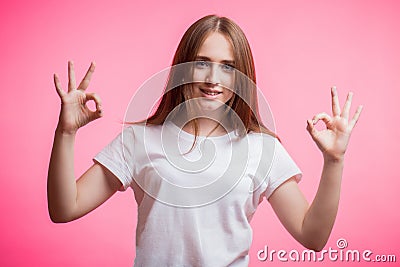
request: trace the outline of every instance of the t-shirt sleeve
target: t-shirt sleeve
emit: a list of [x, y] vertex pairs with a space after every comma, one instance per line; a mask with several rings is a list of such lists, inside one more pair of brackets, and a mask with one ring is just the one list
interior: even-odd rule
[[127, 127], [113, 140], [100, 151], [93, 159], [93, 161], [100, 164], [106, 168], [111, 172], [119, 179], [122, 184], [120, 191], [125, 191], [132, 184], [133, 178], [134, 156], [133, 152], [134, 144], [134, 132], [132, 127]]
[[297, 182], [301, 181], [302, 173], [300, 169], [295, 162], [288, 153], [281, 143], [277, 139], [275, 142], [275, 152], [268, 178], [266, 181], [267, 186], [264, 194], [267, 200], [272, 194], [275, 190], [277, 188], [283, 183], [289, 179], [294, 177]]

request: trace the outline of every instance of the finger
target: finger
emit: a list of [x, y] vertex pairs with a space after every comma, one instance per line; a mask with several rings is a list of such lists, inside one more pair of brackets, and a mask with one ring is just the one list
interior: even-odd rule
[[94, 111], [90, 111], [89, 114], [89, 120], [92, 121], [93, 121], [97, 119], [102, 117], [103, 115], [103, 113], [101, 112]]
[[359, 106], [358, 107], [352, 119], [349, 124], [350, 128], [353, 129], [357, 122], [360, 116], [361, 112], [363, 108], [363, 106], [361, 105]]
[[89, 85], [92, 75], [95, 69], [95, 63], [93, 62], [91, 62], [91, 64], [86, 74], [81, 82], [78, 87], [78, 89], [82, 90], [86, 90]]
[[331, 118], [328, 114], [324, 113], [320, 113], [316, 115], [311, 119], [307, 120], [307, 129], [311, 136], [314, 138], [317, 136], [319, 131], [317, 130], [315, 126], [318, 122], [320, 120], [321, 120], [326, 124], [327, 128], [331, 122], [332, 119]]
[[92, 100], [95, 102], [96, 107], [96, 111], [93, 111], [99, 114], [102, 114], [102, 102], [100, 97], [95, 93], [86, 93], [86, 102]]
[[65, 95], [65, 93], [61, 87], [61, 84], [59, 78], [57, 74], [54, 74], [53, 77], [54, 82], [57, 93], [61, 99], [64, 95]]
[[349, 92], [347, 96], [347, 98], [342, 111], [341, 116], [346, 119], [348, 119], [349, 115], [349, 113], [351, 105], [353, 94], [352, 92]]
[[317, 131], [315, 128], [312, 120], [308, 119], [307, 122], [307, 126], [306, 128], [307, 130], [314, 139], [315, 135], [316, 137]]
[[332, 115], [335, 116], [339, 116], [341, 112], [339, 102], [337, 91], [336, 87], [334, 85], [331, 89], [332, 103]]
[[68, 75], [69, 79], [68, 86], [68, 92], [69, 92], [75, 89], [76, 87], [75, 75], [73, 62], [71, 61], [69, 61], [68, 64]]
[[317, 124], [319, 120], [322, 120], [326, 125], [330, 124], [332, 119], [331, 118], [327, 113], [323, 112], [321, 113], [320, 113], [314, 116], [312, 120], [313, 125]]

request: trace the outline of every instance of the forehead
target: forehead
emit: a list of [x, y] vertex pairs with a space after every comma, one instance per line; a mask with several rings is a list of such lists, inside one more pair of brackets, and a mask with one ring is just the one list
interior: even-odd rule
[[202, 57], [206, 57], [213, 61], [217, 62], [224, 61], [233, 61], [234, 59], [233, 52], [233, 48], [228, 38], [224, 35], [218, 32], [213, 32], [208, 35], [203, 43], [200, 47], [197, 56]]

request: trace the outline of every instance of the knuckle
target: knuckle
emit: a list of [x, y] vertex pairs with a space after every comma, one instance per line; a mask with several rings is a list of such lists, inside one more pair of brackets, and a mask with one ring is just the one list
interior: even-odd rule
[[94, 93], [92, 93], [92, 96], [95, 101], [99, 101], [99, 98], [98, 94]]

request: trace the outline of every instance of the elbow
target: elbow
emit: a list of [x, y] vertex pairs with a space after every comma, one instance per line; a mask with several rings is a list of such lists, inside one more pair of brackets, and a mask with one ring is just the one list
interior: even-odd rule
[[325, 245], [317, 245], [313, 246], [305, 246], [307, 249], [312, 250], [316, 252], [321, 252], [325, 246]]
[[306, 248], [310, 250], [312, 250], [316, 252], [319, 252], [323, 250], [327, 242], [327, 240], [311, 240], [307, 242], [304, 242], [302, 245]]
[[306, 231], [308, 232], [302, 234], [300, 238], [298, 240], [304, 247], [310, 250], [312, 250], [316, 252], [320, 252], [323, 250], [327, 243], [330, 235], [330, 230], [329, 232], [323, 231], [311, 231], [313, 232]]
[[66, 223], [70, 222], [74, 220], [72, 216], [68, 216], [65, 214], [58, 212], [55, 211], [49, 208], [49, 211], [48, 209], [50, 219], [52, 222], [57, 224]]
[[70, 222], [72, 220], [69, 220], [65, 218], [59, 216], [55, 216], [50, 214], [50, 219], [53, 223], [58, 224]]
[[58, 215], [50, 213], [49, 212], [50, 219], [52, 222], [57, 224], [66, 223], [71, 221], [73, 221], [65, 217]]

